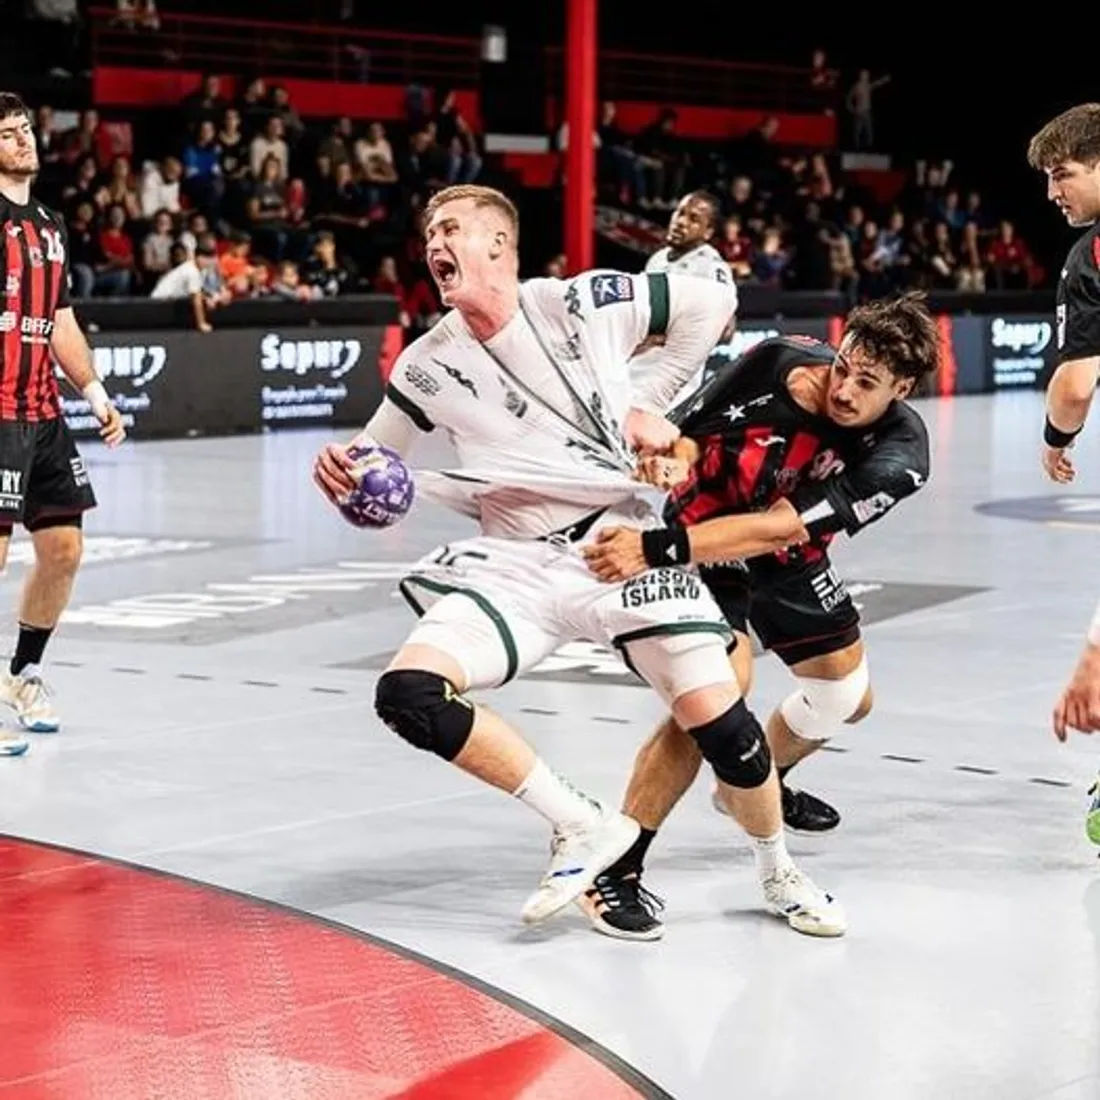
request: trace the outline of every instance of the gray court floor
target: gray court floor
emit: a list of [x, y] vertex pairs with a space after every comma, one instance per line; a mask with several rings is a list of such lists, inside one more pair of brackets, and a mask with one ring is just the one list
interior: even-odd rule
[[[1071, 666], [1100, 588], [1100, 433], [1086, 432], [1077, 451], [1083, 473], [1068, 494], [1044, 483], [1037, 462], [1042, 398], [1026, 393], [922, 403], [934, 440], [933, 476], [927, 489], [834, 556], [864, 608], [878, 710], [805, 767], [800, 783], [831, 798], [846, 816], [834, 837], [791, 842], [804, 866], [844, 901], [852, 927], [843, 941], [805, 940], [759, 910], [751, 857], [731, 824], [711, 811], [705, 781], [692, 790], [653, 849], [649, 884], [668, 901], [666, 938], [658, 944], [619, 943], [594, 934], [575, 912], [533, 931], [520, 926], [518, 909], [545, 866], [547, 837], [539, 818], [397, 741], [371, 715], [373, 681], [413, 621], [393, 589], [402, 564], [470, 527], [462, 519], [422, 503], [404, 525], [381, 535], [356, 532], [327, 508], [308, 480], [319, 432], [85, 448], [103, 506], [88, 521], [88, 559], [48, 664], [67, 726], [19, 760], [0, 760], [0, 831], [94, 850], [275, 899], [379, 934], [452, 964], [535, 1004], [616, 1051], [677, 1097], [1080, 1100], [1100, 1096], [1100, 861], [1082, 834], [1085, 790], [1100, 760], [1100, 745], [1080, 737], [1061, 747], [1049, 732], [1049, 710]], [[588, 788], [617, 800], [639, 741], [660, 714], [659, 704], [602, 650], [575, 645], [496, 697], [496, 705], [528, 732], [546, 758]], [[784, 670], [770, 657], [761, 660], [753, 701], [761, 714], [790, 689]], [[0, 597], [12, 609], [28, 547], [16, 544]]]

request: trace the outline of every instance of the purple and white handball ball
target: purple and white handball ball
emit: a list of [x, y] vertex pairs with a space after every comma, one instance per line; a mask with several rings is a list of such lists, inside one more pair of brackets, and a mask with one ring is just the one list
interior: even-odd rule
[[410, 472], [399, 455], [391, 449], [376, 445], [355, 445], [347, 452], [355, 464], [351, 475], [357, 482], [357, 487], [340, 506], [340, 511], [349, 522], [358, 527], [373, 528], [385, 528], [401, 520], [411, 508], [415, 496], [414, 482]]

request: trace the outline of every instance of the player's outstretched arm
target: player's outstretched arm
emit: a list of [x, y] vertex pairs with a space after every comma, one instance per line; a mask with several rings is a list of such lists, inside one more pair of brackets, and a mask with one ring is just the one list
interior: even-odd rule
[[1048, 386], [1046, 397], [1046, 417], [1043, 434], [1044, 438], [1041, 460], [1045, 473], [1056, 483], [1064, 484], [1072, 481], [1076, 473], [1068, 452], [1087, 420], [1100, 372], [1100, 355], [1062, 362], [1054, 373]]
[[70, 306], [56, 310], [50, 347], [53, 356], [67, 378], [89, 403], [93, 413], [102, 425], [100, 434], [108, 446], [117, 446], [126, 438], [126, 432], [120, 415], [111, 402], [104, 387], [95, 370], [92, 352]]
[[607, 528], [599, 532], [597, 539], [582, 550], [590, 570], [605, 581], [623, 581], [653, 568], [712, 563], [773, 553], [807, 541], [809, 536], [801, 517], [787, 499], [781, 499], [766, 511], [717, 517], [689, 528], [677, 526], [641, 531], [630, 528]]

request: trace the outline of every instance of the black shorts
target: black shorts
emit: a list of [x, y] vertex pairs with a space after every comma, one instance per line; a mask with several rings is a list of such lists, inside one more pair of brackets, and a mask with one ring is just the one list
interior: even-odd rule
[[21, 522], [29, 531], [67, 517], [76, 517], [96, 506], [96, 499], [84, 461], [64, 420], [57, 418], [34, 422], [0, 421], [0, 527], [9, 527]]
[[740, 565], [700, 566], [700, 575], [717, 602], [731, 628], [747, 635], [750, 626], [764, 648], [773, 651], [789, 666], [846, 648], [860, 638], [860, 616], [843, 583], [826, 557], [814, 563], [785, 566], [769, 564], [765, 569], [749, 568]]

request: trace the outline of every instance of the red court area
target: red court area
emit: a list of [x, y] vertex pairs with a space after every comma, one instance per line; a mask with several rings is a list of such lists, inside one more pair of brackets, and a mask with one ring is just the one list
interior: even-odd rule
[[14, 839], [0, 838], [0, 1097], [4, 1100], [138, 1100], [314, 1100], [552, 1098], [598, 1097], [602, 1100], [655, 1095], [644, 1080], [632, 1082], [578, 1042], [461, 977], [346, 930], [258, 901], [143, 869]]

